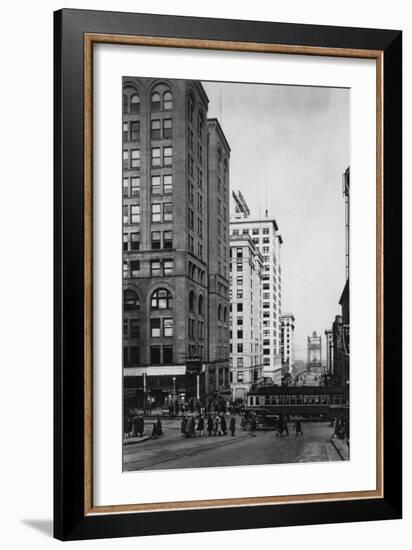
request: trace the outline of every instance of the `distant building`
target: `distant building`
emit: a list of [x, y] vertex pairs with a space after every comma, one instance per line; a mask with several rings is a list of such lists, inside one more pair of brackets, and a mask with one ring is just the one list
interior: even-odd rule
[[295, 360], [294, 340], [295, 320], [293, 313], [285, 313], [280, 316], [281, 324], [281, 344], [280, 351], [281, 355], [282, 367], [284, 369], [284, 373], [292, 374], [293, 367]]
[[294, 377], [295, 377], [301, 373], [302, 372], [306, 370], [306, 362], [302, 360], [295, 360], [293, 367], [293, 371], [292, 373]]
[[249, 235], [257, 249], [261, 254], [263, 259], [262, 278], [262, 318], [263, 350], [264, 377], [273, 381], [275, 371], [281, 367], [280, 344], [280, 337], [281, 331], [280, 318], [282, 310], [282, 294], [281, 253], [282, 238], [280, 234], [276, 220], [268, 217], [260, 218], [250, 218], [250, 212], [244, 199], [240, 192], [236, 193], [232, 192], [232, 205], [230, 227], [231, 236], [235, 237], [243, 235]]
[[310, 368], [302, 372], [296, 376], [294, 381], [296, 386], [318, 386], [322, 385], [323, 379], [323, 368], [319, 365], [314, 366], [313, 363]]
[[309, 368], [323, 365], [322, 364], [322, 355], [321, 336], [317, 335], [316, 331], [313, 331], [312, 336], [308, 336], [307, 341], [307, 364]]
[[233, 399], [244, 399], [252, 384], [261, 382], [263, 378], [262, 329], [262, 257], [248, 234], [230, 236], [231, 304], [231, 383]]

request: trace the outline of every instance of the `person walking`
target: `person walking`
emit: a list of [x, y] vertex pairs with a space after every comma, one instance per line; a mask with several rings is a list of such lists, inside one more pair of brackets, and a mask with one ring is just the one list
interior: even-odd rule
[[214, 426], [213, 425], [213, 419], [210, 413], [208, 416], [207, 422], [207, 426], [208, 436], [211, 437], [212, 435]]
[[143, 415], [140, 414], [137, 418], [135, 426], [135, 430], [136, 434], [138, 437], [142, 437], [144, 433], [144, 420]]
[[227, 422], [225, 417], [225, 413], [222, 413], [221, 416], [221, 427], [222, 433], [225, 437], [227, 434]]
[[183, 416], [181, 423], [181, 431], [182, 437], [186, 437], [186, 428], [187, 420], [188, 420], [186, 416]]
[[199, 436], [201, 436], [201, 438], [204, 434], [204, 419], [203, 415], [200, 415], [198, 419], [197, 430], [199, 432]]
[[295, 435], [298, 436], [298, 435], [303, 436], [303, 433], [301, 423], [301, 421], [298, 417], [295, 422]]
[[232, 437], [234, 437], [236, 428], [236, 418], [233, 413], [230, 418], [229, 427], [230, 432]]
[[156, 425], [157, 435], [158, 436], [164, 435], [163, 434], [162, 425], [160, 417], [160, 415], [157, 415]]

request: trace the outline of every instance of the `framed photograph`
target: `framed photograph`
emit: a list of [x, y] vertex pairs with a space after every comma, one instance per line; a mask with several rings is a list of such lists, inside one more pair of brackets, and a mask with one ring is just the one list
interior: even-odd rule
[[402, 503], [401, 333], [402, 33], [397, 31], [90, 11], [65, 9], [55, 13], [55, 513], [55, 536], [62, 540], [129, 536], [401, 518]]

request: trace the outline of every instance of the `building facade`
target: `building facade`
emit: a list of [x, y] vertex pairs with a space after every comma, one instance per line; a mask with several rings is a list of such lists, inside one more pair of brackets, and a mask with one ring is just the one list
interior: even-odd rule
[[282, 239], [279, 233], [278, 226], [274, 218], [252, 218], [243, 196], [239, 193], [232, 193], [232, 203], [230, 227], [231, 237], [250, 236], [257, 250], [261, 253], [263, 261], [262, 272], [262, 322], [264, 378], [273, 381], [275, 373], [281, 367], [280, 342], [281, 329], [280, 318], [282, 310], [282, 285], [281, 262], [281, 251]]
[[217, 119], [208, 119], [208, 170], [207, 174], [208, 204], [208, 272], [209, 333], [209, 364], [207, 373], [209, 393], [215, 391], [230, 393], [230, 357], [229, 334], [230, 325], [229, 274], [230, 257], [229, 238], [229, 168], [230, 148], [222, 129]]
[[321, 336], [317, 335], [316, 331], [313, 331], [312, 336], [307, 336], [307, 366], [311, 367], [322, 366], [322, 353]]
[[262, 257], [248, 234], [242, 235], [231, 235], [230, 240], [230, 249], [231, 261], [230, 265], [231, 277], [230, 291], [231, 295], [231, 376], [232, 398], [245, 400], [247, 393], [253, 384], [262, 382], [263, 378], [262, 318]]
[[285, 313], [280, 316], [281, 326], [281, 346], [280, 350], [283, 370], [284, 370], [284, 374], [292, 375], [295, 358], [294, 333], [295, 327], [295, 319], [293, 313]]
[[[125, 396], [133, 392], [139, 401], [149, 396], [159, 405], [165, 404], [171, 397], [205, 395], [219, 388], [219, 374], [216, 381], [214, 365], [210, 367], [210, 325], [217, 317], [218, 301], [210, 300], [208, 259], [210, 238], [217, 238], [209, 228], [208, 157], [208, 128], [207, 119], [208, 99], [200, 83], [193, 81], [145, 79], [125, 77], [123, 81], [123, 357]], [[221, 346], [229, 346], [229, 334], [227, 329], [222, 335]], [[226, 163], [229, 158], [225, 150]]]

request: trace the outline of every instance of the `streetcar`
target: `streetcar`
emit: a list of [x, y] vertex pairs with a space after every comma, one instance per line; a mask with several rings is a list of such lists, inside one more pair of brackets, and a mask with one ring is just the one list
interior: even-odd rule
[[258, 429], [256, 430], [274, 429], [278, 419], [284, 417], [292, 420], [298, 418], [302, 420], [322, 421], [329, 421], [338, 416], [348, 416], [349, 402], [347, 389], [342, 387], [300, 386], [261, 386], [250, 391], [247, 395], [244, 418], [242, 424], [245, 430]]

